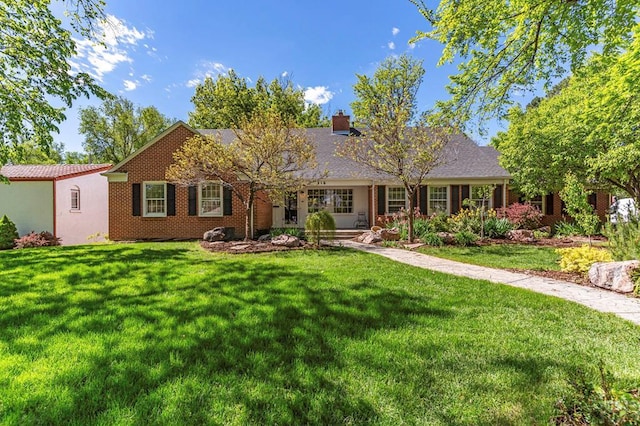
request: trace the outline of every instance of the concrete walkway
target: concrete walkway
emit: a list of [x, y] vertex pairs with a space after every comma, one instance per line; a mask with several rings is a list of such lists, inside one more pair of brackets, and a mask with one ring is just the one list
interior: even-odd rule
[[422, 268], [465, 277], [509, 285], [569, 300], [602, 312], [611, 313], [634, 323], [640, 325], [640, 299], [631, 298], [617, 293], [593, 287], [589, 287], [552, 279], [491, 268], [472, 265], [439, 258], [404, 249], [388, 248], [374, 245], [359, 243], [352, 241], [343, 240], [338, 243], [346, 247], [380, 255], [396, 261]]

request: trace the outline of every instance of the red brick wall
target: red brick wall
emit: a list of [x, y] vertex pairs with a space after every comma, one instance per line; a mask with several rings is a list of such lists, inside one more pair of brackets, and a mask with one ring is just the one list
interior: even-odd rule
[[[193, 239], [202, 238], [204, 232], [213, 228], [222, 226], [234, 228], [236, 237], [243, 237], [245, 228], [244, 207], [236, 196], [232, 197], [232, 215], [220, 217], [188, 216], [188, 187], [176, 186], [175, 216], [152, 218], [132, 215], [132, 184], [148, 181], [164, 181], [166, 168], [173, 162], [173, 155], [193, 133], [185, 127], [179, 126], [118, 169], [117, 172], [128, 172], [128, 182], [109, 182], [109, 235], [112, 240], [165, 239]], [[254, 210], [254, 230], [268, 229], [271, 227], [271, 206], [263, 195], [256, 204]]]

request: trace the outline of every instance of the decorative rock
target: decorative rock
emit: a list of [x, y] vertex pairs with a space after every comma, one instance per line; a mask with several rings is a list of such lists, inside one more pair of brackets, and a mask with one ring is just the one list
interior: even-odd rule
[[211, 242], [218, 241], [224, 241], [227, 237], [224, 227], [217, 227], [213, 229], [205, 232], [203, 236], [203, 240]]
[[512, 230], [507, 233], [507, 238], [514, 241], [523, 242], [534, 242], [535, 240], [533, 233], [533, 231], [529, 230]]
[[271, 244], [278, 246], [293, 247], [297, 247], [301, 246], [299, 238], [291, 235], [282, 234], [271, 239]]
[[382, 238], [379, 233], [371, 231], [366, 231], [368, 232], [363, 233], [361, 242], [365, 243], [366, 244], [371, 244], [383, 241]]
[[399, 230], [395, 228], [391, 228], [393, 229], [382, 229], [378, 232], [383, 241], [398, 241], [400, 238]]
[[261, 235], [258, 239], [259, 242], [266, 242], [271, 241], [272, 238], [270, 234], [263, 234], [265, 235]]
[[437, 235], [443, 242], [446, 245], [453, 245], [455, 242], [455, 238], [453, 234], [446, 232], [438, 232]]
[[247, 249], [248, 248], [252, 246], [248, 244], [240, 244], [238, 245], [232, 245], [234, 246], [230, 247], [230, 250], [238, 251]]
[[640, 266], [640, 261], [636, 260], [619, 262], [598, 262], [592, 265], [588, 273], [591, 284], [595, 286], [621, 293], [632, 293], [635, 285], [631, 276], [632, 272]]

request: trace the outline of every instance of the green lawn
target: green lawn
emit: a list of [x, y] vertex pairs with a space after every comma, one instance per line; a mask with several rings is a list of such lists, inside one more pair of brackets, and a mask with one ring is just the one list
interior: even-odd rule
[[555, 252], [555, 248], [551, 247], [513, 244], [499, 244], [493, 245], [464, 247], [456, 246], [430, 247], [424, 246], [417, 250], [429, 255], [476, 265], [505, 269], [542, 270], [559, 270], [559, 263], [560, 256]]
[[578, 305], [506, 286], [449, 276], [395, 263], [374, 255], [341, 249], [254, 255], [226, 255], [205, 253], [194, 243], [167, 243], [82, 246], [0, 252], [0, 424], [337, 424], [418, 424], [473, 425], [546, 424], [571, 372], [578, 368], [595, 369], [601, 358], [621, 383], [636, 387], [640, 381], [638, 355], [640, 328], [611, 315], [600, 314]]

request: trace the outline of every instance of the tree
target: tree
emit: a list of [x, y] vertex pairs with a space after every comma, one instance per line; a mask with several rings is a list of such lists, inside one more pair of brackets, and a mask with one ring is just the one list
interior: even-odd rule
[[[102, 97], [108, 96], [106, 92], [97, 85], [88, 73], [73, 73], [69, 61], [76, 53], [76, 46], [69, 29], [64, 28], [62, 22], [54, 16], [50, 9], [50, 1], [4, 0], [0, 9], [0, 133], [2, 137], [0, 144], [0, 165], [6, 163], [12, 151], [27, 141], [47, 150], [53, 143], [51, 132], [58, 131], [57, 125], [65, 119], [63, 107], [70, 107], [76, 98], [93, 94]], [[100, 0], [65, 0], [73, 29], [85, 36], [92, 36], [92, 24], [102, 17], [104, 3]]]
[[421, 62], [403, 55], [386, 59], [375, 72], [372, 78], [365, 75], [357, 75], [358, 82], [353, 86], [357, 98], [351, 105], [357, 121], [365, 127], [360, 136], [350, 136], [339, 149], [338, 153], [355, 161], [382, 175], [396, 179], [402, 183], [409, 201], [409, 212], [408, 241], [412, 242], [414, 216], [412, 212], [415, 198], [419, 186], [423, 184], [428, 173], [442, 162], [442, 152], [449, 138], [450, 130], [448, 126], [428, 126], [428, 117], [425, 113], [417, 117], [417, 95], [424, 73]]
[[99, 107], [87, 107], [80, 110], [80, 123], [79, 132], [85, 136], [83, 147], [93, 162], [100, 162], [117, 164], [134, 152], [171, 125], [172, 120], [163, 115], [153, 106], [143, 108], [135, 105], [130, 101], [122, 97], [106, 99]]
[[64, 145], [60, 143], [54, 143], [50, 146], [42, 148], [43, 147], [38, 146], [32, 141], [27, 141], [15, 147], [8, 159], [11, 164], [57, 164], [62, 163], [64, 149]]
[[286, 122], [292, 121], [302, 127], [320, 127], [328, 125], [329, 121], [327, 117], [322, 116], [322, 111], [318, 105], [305, 105], [303, 90], [295, 88], [290, 80], [275, 79], [268, 85], [263, 77], [259, 78], [254, 87], [249, 87], [246, 80], [238, 76], [234, 71], [230, 70], [227, 75], [219, 75], [215, 81], [211, 77], [207, 77], [203, 82], [197, 86], [192, 101], [195, 107], [194, 111], [189, 113], [189, 123], [192, 127], [206, 129], [218, 129], [239, 128], [242, 122], [249, 121], [255, 111], [270, 109], [277, 111]]
[[511, 174], [516, 184], [526, 195], [535, 196], [562, 189], [565, 185], [565, 177], [568, 171], [591, 189], [606, 189], [625, 192], [634, 198], [640, 199], [640, 133], [640, 106], [637, 101], [640, 97], [640, 63], [637, 59], [640, 52], [640, 38], [636, 37], [628, 51], [617, 56], [596, 55], [557, 92], [524, 111], [517, 107], [508, 112], [509, 130], [498, 134], [491, 143], [501, 152], [500, 162]]
[[566, 176], [565, 181], [565, 185], [559, 194], [561, 198], [565, 203], [568, 214], [575, 220], [582, 230], [589, 238], [589, 244], [591, 244], [591, 236], [596, 233], [600, 222], [598, 217], [595, 213], [593, 208], [588, 201], [588, 195], [592, 193], [581, 183], [573, 173], [569, 172]]
[[418, 31], [412, 42], [427, 38], [436, 40], [444, 45], [439, 65], [461, 60], [458, 74], [451, 77], [452, 83], [447, 87], [452, 97], [438, 106], [451, 116], [465, 122], [474, 117], [495, 117], [504, 112], [514, 93], [533, 88], [540, 80], [547, 85], [583, 65], [593, 47], [598, 45], [604, 55], [616, 54], [618, 49], [631, 39], [632, 29], [637, 24], [638, 0], [597, 1], [555, 0], [542, 0], [533, 2], [526, 0], [507, 1], [499, 0], [441, 0], [436, 11], [428, 8], [423, 0], [411, 0], [431, 26], [430, 31]]
[[184, 185], [193, 185], [208, 181], [220, 181], [224, 187], [229, 188], [245, 207], [245, 241], [251, 238], [250, 218], [256, 198], [263, 193], [271, 199], [280, 199], [288, 191], [296, 191], [307, 185], [309, 181], [314, 179], [314, 174], [308, 171], [317, 168], [315, 146], [306, 136], [303, 130], [296, 127], [290, 119], [286, 121], [276, 109], [254, 110], [252, 117], [239, 124], [239, 128], [233, 129], [235, 140], [227, 146], [223, 143], [220, 135], [197, 135], [187, 141], [174, 155], [174, 163], [167, 169], [166, 176], [168, 180]]

